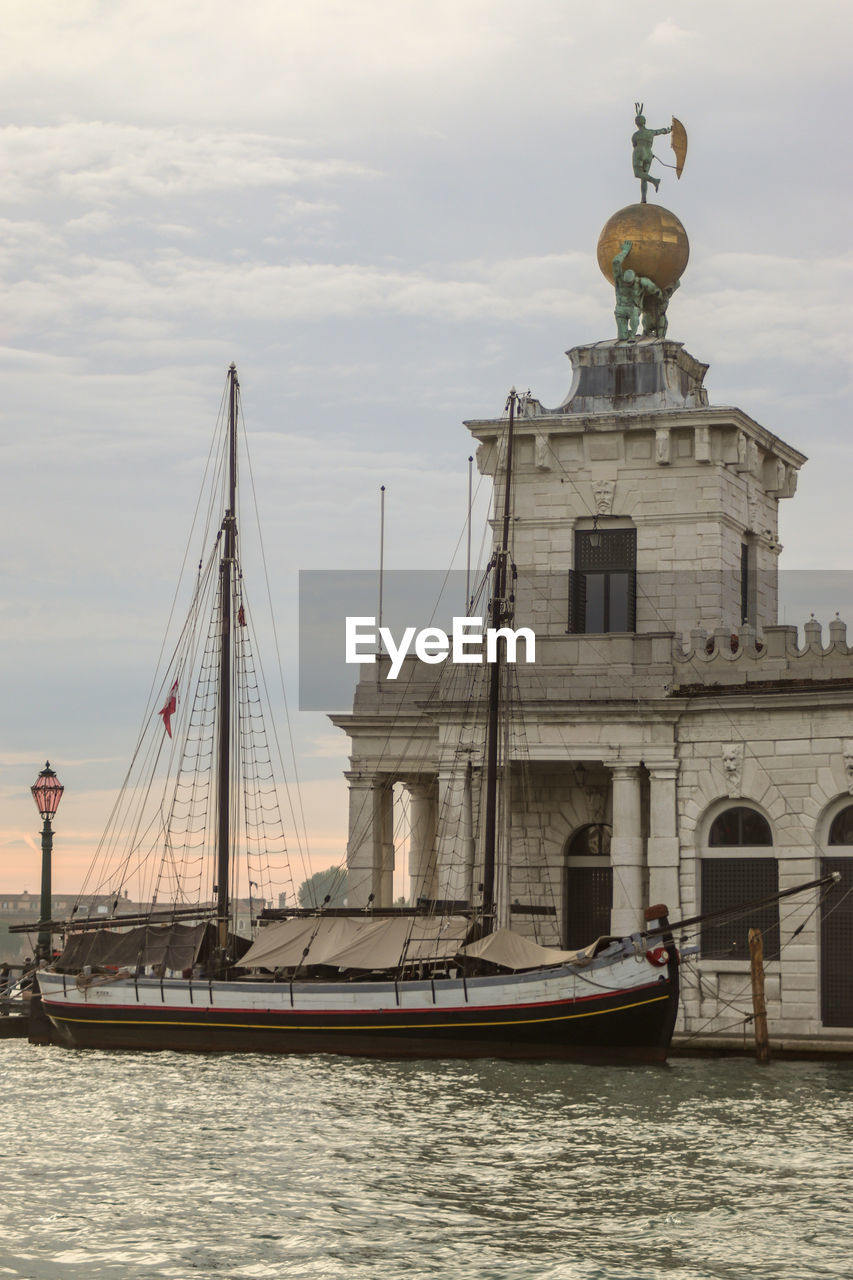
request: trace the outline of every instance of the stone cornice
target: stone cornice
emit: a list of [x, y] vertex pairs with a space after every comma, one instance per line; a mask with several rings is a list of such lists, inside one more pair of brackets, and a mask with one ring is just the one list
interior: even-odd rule
[[[798, 469], [807, 461], [807, 456], [786, 443], [762, 426], [742, 410], [733, 406], [705, 406], [690, 409], [670, 408], [614, 411], [606, 413], [566, 415], [546, 411], [532, 418], [518, 418], [514, 430], [518, 438], [533, 437], [543, 433], [553, 436], [571, 436], [592, 433], [622, 432], [635, 434], [655, 431], [663, 426], [671, 430], [694, 430], [704, 427], [743, 431], [767, 452], [779, 457], [789, 465]], [[464, 425], [475, 438], [486, 444], [491, 443], [506, 430], [506, 418], [464, 420]]]

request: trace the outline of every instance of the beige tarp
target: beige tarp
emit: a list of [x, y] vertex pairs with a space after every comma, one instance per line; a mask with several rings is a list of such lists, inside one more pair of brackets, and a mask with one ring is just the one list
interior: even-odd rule
[[326, 956], [352, 939], [355, 922], [345, 917], [331, 917], [315, 918], [295, 917], [268, 925], [261, 929], [256, 940], [241, 961], [244, 967], [261, 967], [266, 968], [291, 967], [302, 963], [304, 949], [308, 946], [311, 963], [327, 963]]
[[241, 961], [243, 967], [274, 969], [316, 964], [332, 965], [340, 968], [373, 969], [392, 968], [404, 961], [450, 959], [457, 953], [470, 925], [465, 917], [385, 917], [379, 918], [323, 916], [319, 917], [296, 917], [266, 926]]
[[469, 924], [466, 918], [441, 918], [393, 917], [365, 923], [366, 927], [350, 944], [338, 951], [333, 962], [343, 968], [383, 969], [395, 966], [402, 961], [453, 959], [468, 932]]
[[580, 952], [541, 946], [525, 937], [505, 928], [501, 928], [478, 941], [461, 948], [461, 954], [470, 958], [482, 959], [514, 971], [569, 962], [588, 963], [594, 953], [597, 942]]

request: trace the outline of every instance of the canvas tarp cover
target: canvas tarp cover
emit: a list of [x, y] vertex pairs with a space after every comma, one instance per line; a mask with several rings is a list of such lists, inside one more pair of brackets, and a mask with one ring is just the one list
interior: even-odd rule
[[451, 959], [457, 952], [470, 926], [465, 917], [384, 917], [379, 919], [325, 916], [321, 917], [296, 917], [267, 926], [241, 961], [244, 967], [270, 969], [322, 964], [336, 967], [371, 970], [393, 968], [402, 962]]
[[107, 930], [73, 935], [67, 943], [58, 963], [58, 967], [65, 970], [78, 970], [87, 965], [109, 967], [135, 967], [139, 965], [161, 965], [170, 970], [179, 971], [192, 967], [196, 960], [208, 927], [205, 923], [192, 926], [173, 924], [142, 926], [121, 932]]
[[508, 929], [501, 928], [479, 940], [461, 948], [461, 954], [470, 958], [482, 959], [513, 971], [517, 971], [568, 962], [583, 963], [589, 959], [595, 945], [581, 952], [540, 946], [531, 940]]

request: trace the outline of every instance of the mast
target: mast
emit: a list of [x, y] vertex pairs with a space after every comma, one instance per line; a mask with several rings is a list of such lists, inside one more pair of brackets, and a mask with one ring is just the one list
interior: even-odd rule
[[217, 773], [218, 819], [217, 856], [217, 920], [219, 949], [224, 953], [227, 947], [230, 907], [229, 893], [230, 871], [230, 830], [231, 826], [230, 793], [232, 717], [232, 628], [231, 611], [232, 575], [236, 549], [236, 476], [237, 398], [239, 387], [234, 363], [229, 366], [228, 457], [228, 497], [222, 525], [223, 545], [219, 570], [220, 617], [219, 719]]
[[[505, 644], [496, 646], [495, 662], [490, 667], [486, 760], [486, 797], [483, 890], [483, 907], [484, 927], [488, 933], [494, 926], [496, 864], [497, 800], [500, 695], [504, 664]], [[512, 463], [515, 407], [517, 395], [514, 387], [510, 392], [507, 403], [509, 414], [507, 434], [504, 503], [501, 536], [493, 559], [493, 586], [489, 625], [496, 631], [510, 619], [512, 608], [508, 595], [508, 576]]]

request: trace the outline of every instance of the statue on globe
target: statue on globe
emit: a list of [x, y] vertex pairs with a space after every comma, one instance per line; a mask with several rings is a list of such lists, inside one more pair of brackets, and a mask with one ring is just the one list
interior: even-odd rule
[[623, 264], [632, 247], [632, 241], [625, 241], [613, 261], [613, 273], [616, 296], [615, 316], [619, 341], [632, 341], [637, 338], [642, 309], [644, 322], [652, 304], [646, 300], [655, 298], [665, 317], [666, 303], [661, 289], [651, 280], [646, 277], [637, 275], [632, 268], [623, 269]]
[[650, 168], [653, 157], [653, 140], [656, 136], [671, 134], [671, 144], [676, 157], [675, 167], [677, 179], [681, 177], [687, 150], [687, 138], [686, 131], [680, 121], [673, 117], [671, 125], [658, 129], [647, 129], [642, 103], [635, 103], [635, 123], [638, 127], [632, 136], [632, 159], [634, 176], [641, 181], [641, 203], [647, 203], [647, 187], [651, 181], [657, 193], [661, 179], [650, 176]]
[[616, 295], [615, 315], [619, 342], [633, 342], [639, 337], [657, 339], [666, 338], [668, 304], [678, 287], [689, 258], [689, 242], [684, 228], [676, 214], [659, 204], [646, 201], [649, 181], [657, 191], [660, 180], [651, 177], [649, 171], [653, 155], [652, 146], [655, 136], [669, 134], [676, 162], [672, 167], [680, 179], [687, 153], [687, 135], [683, 124], [673, 116], [671, 126], [659, 129], [647, 129], [642, 103], [635, 103], [637, 129], [632, 138], [634, 175], [641, 181], [642, 202], [630, 204], [610, 216], [600, 234], [597, 247], [597, 260], [602, 273], [614, 286]]

